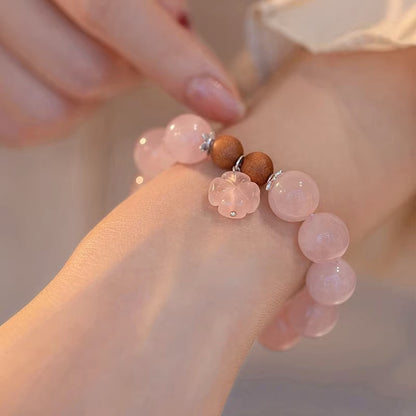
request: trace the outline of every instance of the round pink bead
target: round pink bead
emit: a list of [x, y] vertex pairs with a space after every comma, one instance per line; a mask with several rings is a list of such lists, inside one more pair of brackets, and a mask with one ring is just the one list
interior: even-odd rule
[[300, 338], [298, 333], [291, 327], [287, 321], [287, 316], [285, 309], [279, 313], [263, 331], [259, 337], [258, 340], [263, 346], [273, 351], [285, 351], [291, 348], [298, 342]]
[[327, 213], [318, 213], [312, 215], [305, 220], [299, 229], [298, 238], [298, 242], [301, 250], [307, 258], [316, 263], [322, 263], [343, 256], [347, 249], [349, 244], [349, 234], [348, 229], [343, 221], [333, 214]]
[[330, 332], [335, 326], [338, 319], [338, 310], [336, 306], [331, 306], [321, 305], [315, 302], [307, 292], [305, 289], [300, 292], [294, 297], [287, 307], [287, 315], [288, 323], [299, 334], [306, 337], [320, 337]]
[[346, 302], [352, 295], [356, 286], [356, 276], [350, 265], [344, 259], [338, 259], [323, 263], [316, 263], [312, 264], [307, 273], [306, 280], [306, 286], [311, 297], [317, 302], [323, 305], [336, 305]]
[[319, 203], [319, 190], [317, 185], [313, 179], [305, 173], [300, 171], [288, 171], [281, 174], [271, 188], [268, 195], [269, 204], [275, 215], [285, 221], [292, 222], [302, 221], [315, 211]]
[[163, 144], [163, 139], [165, 132], [165, 128], [155, 128], [147, 131], [140, 136], [136, 143], [134, 151], [134, 159], [137, 167], [145, 180], [149, 180], [174, 164], [174, 160]]
[[210, 125], [203, 118], [190, 114], [185, 114], [177, 117], [170, 122], [167, 127], [164, 139], [165, 144], [169, 152], [175, 160], [181, 163], [188, 164], [198, 163], [207, 157], [207, 152], [201, 151], [199, 147], [203, 143], [203, 139], [202, 135], [210, 133], [212, 130]]

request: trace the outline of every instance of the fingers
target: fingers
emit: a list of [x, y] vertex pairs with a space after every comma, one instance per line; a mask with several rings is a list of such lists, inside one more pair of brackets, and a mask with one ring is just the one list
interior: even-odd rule
[[107, 0], [77, 0], [70, 2], [63, 0], [54, 0], [68, 15], [89, 33], [112, 48], [139, 70], [162, 86], [170, 94], [204, 116], [224, 122], [235, 121], [243, 115], [244, 110], [235, 87], [221, 65], [211, 52], [188, 31], [183, 29], [158, 2], [150, 0], [126, 0], [119, 2]]
[[52, 131], [63, 127], [78, 114], [73, 103], [56, 93], [28, 71], [6, 51], [0, 46], [0, 143], [15, 146], [34, 142], [40, 138], [46, 138]]
[[78, 99], [101, 98], [123, 84], [131, 71], [109, 51], [80, 30], [56, 8], [45, 0], [16, 0], [12, 2], [0, 2], [0, 15], [8, 18], [0, 18], [0, 39], [3, 45], [28, 67], [40, 77], [65, 95]]

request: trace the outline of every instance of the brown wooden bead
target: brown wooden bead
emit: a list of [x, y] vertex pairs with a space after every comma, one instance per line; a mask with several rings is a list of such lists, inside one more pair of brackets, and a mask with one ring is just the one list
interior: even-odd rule
[[243, 147], [240, 141], [236, 138], [232, 136], [228, 135], [221, 135], [216, 138], [211, 148], [210, 155], [214, 164], [221, 168], [226, 170], [230, 170], [234, 165], [239, 157], [244, 153]]
[[264, 185], [267, 181], [270, 175], [274, 172], [273, 163], [269, 156], [267, 154], [260, 152], [254, 152], [245, 156], [241, 168], [241, 172], [247, 174], [253, 182], [260, 186]]

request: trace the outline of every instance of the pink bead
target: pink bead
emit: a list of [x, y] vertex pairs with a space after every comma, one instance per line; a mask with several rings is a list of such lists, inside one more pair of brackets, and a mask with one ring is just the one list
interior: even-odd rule
[[209, 203], [214, 206], [218, 206], [218, 212], [222, 215], [228, 218], [240, 219], [246, 216], [246, 214], [255, 212], [259, 205], [260, 201], [260, 190], [257, 184], [251, 181], [249, 176], [240, 172], [229, 171], [224, 173], [220, 178], [215, 178], [210, 184], [208, 194]]
[[291, 348], [298, 342], [300, 337], [296, 331], [288, 324], [286, 311], [285, 309], [280, 312], [262, 332], [258, 339], [261, 344], [265, 347], [273, 351], [285, 351]]
[[164, 139], [165, 144], [169, 152], [175, 160], [181, 163], [188, 164], [198, 163], [207, 157], [207, 152], [201, 151], [199, 147], [203, 143], [203, 139], [202, 135], [210, 133], [212, 130], [210, 125], [202, 118], [192, 114], [185, 114], [177, 117], [170, 122], [167, 127]]
[[287, 171], [278, 176], [275, 182], [269, 192], [268, 196], [269, 204], [275, 215], [285, 221], [292, 222], [302, 221], [315, 211], [319, 203], [319, 190], [317, 185], [313, 179], [305, 173], [300, 171]]
[[344, 222], [339, 218], [333, 214], [327, 213], [318, 213], [312, 215], [304, 221], [299, 230], [298, 236], [298, 240], [300, 248], [303, 253], [307, 258], [316, 263], [322, 263], [343, 256], [347, 249], [349, 244], [349, 232]]
[[151, 179], [164, 170], [174, 164], [174, 161], [172, 157], [168, 152], [165, 147], [162, 140], [165, 133], [165, 128], [155, 128], [157, 129], [148, 130], [139, 137], [136, 143], [134, 151], [134, 156], [135, 164], [146, 181]]
[[287, 307], [287, 316], [288, 322], [296, 332], [305, 337], [320, 337], [330, 332], [335, 326], [338, 319], [338, 310], [336, 306], [328, 306], [317, 304], [303, 288], [290, 302]]
[[355, 290], [356, 284], [356, 276], [353, 270], [345, 260], [341, 259], [337, 259], [324, 263], [316, 263], [312, 264], [307, 273], [306, 280], [306, 286], [311, 297], [317, 302], [323, 305], [335, 305], [343, 303], [349, 299]]

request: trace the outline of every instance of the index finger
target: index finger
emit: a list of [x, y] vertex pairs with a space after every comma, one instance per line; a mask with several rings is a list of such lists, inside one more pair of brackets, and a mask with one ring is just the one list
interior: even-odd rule
[[235, 86], [218, 60], [194, 35], [180, 26], [158, 2], [150, 0], [125, 0], [118, 2], [107, 0], [76, 0], [69, 2], [65, 0], [52, 0], [60, 7], [79, 25], [92, 36], [109, 46], [147, 76], [156, 82], [175, 98], [187, 105], [204, 116], [224, 122], [235, 121], [243, 115], [244, 109]]

